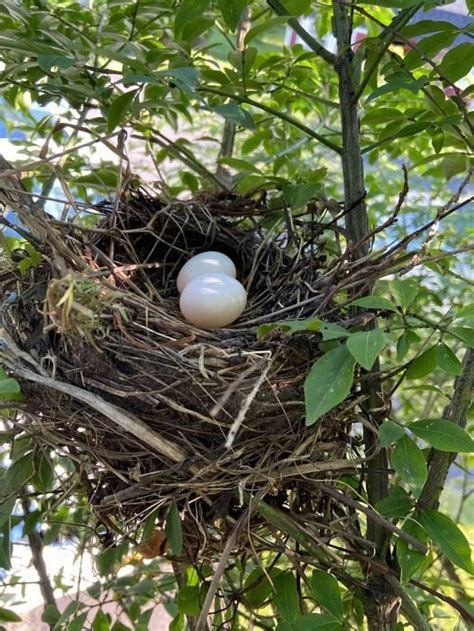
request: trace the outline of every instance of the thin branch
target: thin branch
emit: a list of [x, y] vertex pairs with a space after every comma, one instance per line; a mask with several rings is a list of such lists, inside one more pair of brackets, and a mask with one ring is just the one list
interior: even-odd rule
[[267, 0], [267, 3], [276, 14], [283, 17], [289, 16], [288, 22], [289, 26], [293, 29], [312, 51], [328, 63], [334, 66], [336, 62], [336, 56], [319, 43], [317, 40], [300, 25], [297, 19], [290, 17], [290, 15], [283, 5], [277, 0]]
[[325, 493], [342, 503], [355, 509], [365, 514], [384, 529], [395, 534], [401, 539], [422, 554], [427, 554], [427, 548], [418, 540], [397, 527], [388, 520], [384, 518], [372, 508], [365, 506], [360, 502], [337, 490], [325, 484], [318, 484], [323, 491]]
[[15, 375], [21, 378], [64, 393], [85, 404], [103, 415], [115, 424], [152, 448], [162, 455], [174, 462], [182, 462], [186, 460], [187, 456], [186, 452], [180, 447], [149, 428], [143, 421], [118, 407], [107, 402], [99, 396], [71, 384], [61, 382], [51, 378], [37, 374], [30, 370], [11, 365], [11, 368]]
[[[443, 417], [447, 422], [451, 422], [463, 428], [466, 424], [467, 414], [471, 399], [474, 380], [474, 350], [468, 349], [465, 354], [462, 374], [455, 379], [453, 398], [444, 410]], [[439, 500], [450, 467], [457, 455], [456, 453], [439, 451], [435, 449], [431, 449], [428, 459], [428, 476], [418, 501], [419, 506], [423, 508], [438, 508]]]
[[246, 96], [229, 93], [220, 89], [208, 87], [201, 87], [196, 91], [214, 94], [226, 97], [239, 103], [245, 103], [270, 114], [278, 118], [287, 122], [293, 126], [299, 129], [309, 136], [317, 140], [322, 144], [339, 154], [341, 154], [342, 150], [339, 146], [313, 130], [297, 119], [292, 116], [264, 104], [258, 102]]
[[381, 60], [397, 35], [400, 29], [403, 28], [424, 3], [420, 2], [419, 3], [407, 9], [402, 10], [399, 14], [395, 16], [391, 23], [381, 35], [387, 34], [378, 55], [371, 61], [371, 64], [365, 69], [363, 78], [354, 96], [354, 101], [357, 102], [360, 98], [372, 75]]

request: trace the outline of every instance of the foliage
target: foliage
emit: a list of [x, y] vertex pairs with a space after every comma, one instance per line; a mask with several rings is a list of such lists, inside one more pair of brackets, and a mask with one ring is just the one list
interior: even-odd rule
[[[63, 537], [74, 538], [78, 551], [89, 550], [97, 555], [98, 581], [87, 590], [98, 605], [74, 602], [61, 614], [51, 603], [44, 615], [53, 629], [82, 629], [89, 609], [95, 609], [92, 629], [146, 629], [153, 606], [162, 601], [173, 618], [172, 629], [186, 629], [187, 617], [199, 617], [211, 588], [215, 628], [276, 628], [280, 630], [361, 628], [368, 613], [365, 578], [373, 557], [397, 582], [402, 597], [401, 626], [429, 621], [443, 629], [468, 627], [467, 580], [472, 570], [462, 498], [457, 511], [439, 504], [439, 495], [430, 490], [437, 454], [442, 451], [457, 476], [472, 466], [473, 445], [464, 416], [447, 406], [453, 396], [460, 410], [473, 341], [473, 305], [465, 305], [467, 257], [472, 232], [464, 215], [466, 196], [463, 183], [472, 149], [472, 120], [467, 108], [473, 91], [467, 80], [473, 63], [472, 42], [457, 39], [471, 29], [448, 21], [410, 20], [417, 9], [443, 3], [381, 1], [353, 3], [352, 27], [366, 27], [367, 36], [349, 59], [360, 115], [359, 139], [366, 169], [365, 182], [372, 255], [401, 243], [406, 253], [405, 266], [391, 270], [363, 296], [342, 292], [334, 300], [373, 314], [373, 319], [350, 329], [321, 319], [290, 321], [278, 318], [258, 328], [258, 338], [278, 332], [285, 335], [319, 334], [323, 354], [305, 376], [306, 423], [316, 427], [345, 400], [352, 388], [355, 369], [362, 369], [368, 384], [379, 384], [392, 404], [374, 415], [357, 412], [366, 429], [355, 425], [353, 441], [370, 469], [374, 450], [386, 454], [387, 470], [375, 472], [386, 480], [385, 495], [373, 503], [364, 467], [346, 475], [336, 486], [352, 503], [354, 522], [327, 539], [323, 514], [292, 532], [272, 521], [265, 555], [230, 559], [218, 588], [211, 583], [215, 568], [202, 562], [170, 575], [161, 562], [164, 529], [170, 557], [181, 554], [183, 543], [179, 510], [175, 504], [161, 525], [154, 514], [145, 516], [141, 528], [121, 541], [107, 541], [97, 517], [89, 512], [79, 466], [71, 455], [39, 447], [31, 436], [14, 432], [24, 394], [6, 366], [0, 374], [0, 400], [12, 404], [0, 436], [3, 447], [0, 474], [0, 567], [9, 570], [9, 587], [21, 581], [11, 566], [12, 531], [19, 529], [24, 537], [40, 531], [44, 547]], [[60, 205], [60, 218], [93, 225], [97, 218], [88, 205], [103, 195], [121, 196], [140, 175], [159, 180], [160, 195], [167, 200], [203, 189], [267, 190], [273, 210], [261, 230], [286, 222], [306, 242], [310, 227], [317, 221], [321, 231], [313, 246], [329, 269], [343, 251], [350, 252], [351, 236], [344, 225], [343, 182], [339, 161], [343, 148], [337, 71], [310, 37], [306, 46], [282, 46], [287, 19], [312, 15], [318, 41], [329, 33], [335, 10], [331, 4], [304, 0], [233, 2], [203, 0], [101, 1], [93, 2], [3, 1], [0, 11], [1, 97], [20, 117], [3, 116], [6, 127], [24, 132], [26, 141], [14, 141], [21, 152], [25, 187], [48, 198], [55, 182], [67, 203]], [[12, 262], [20, 251], [19, 273], [26, 274], [40, 262], [33, 241], [23, 235], [2, 237], [3, 255]], [[124, 608], [131, 627], [113, 623], [101, 608], [102, 598], [111, 591]], [[225, 123], [234, 125], [236, 140], [233, 155], [221, 155], [217, 137]], [[376, 523], [385, 531], [383, 552], [366, 543]], [[241, 13], [249, 7], [250, 21], [241, 49], [237, 45]], [[129, 153], [139, 150], [143, 162], [130, 167], [124, 149], [127, 137]], [[0, 622], [16, 621], [7, 597]], [[99, 298], [92, 295], [91, 309], [97, 311]], [[225, 178], [218, 177], [217, 165], [224, 169]], [[57, 590], [68, 591], [58, 578]], [[368, 442], [368, 428], [376, 437]]]

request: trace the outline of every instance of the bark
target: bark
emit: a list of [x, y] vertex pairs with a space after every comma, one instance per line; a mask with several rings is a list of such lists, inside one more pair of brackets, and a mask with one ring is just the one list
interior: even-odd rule
[[[223, 133], [219, 155], [219, 159], [232, 156], [234, 151], [236, 130], [236, 125], [233, 121], [226, 120], [224, 126]], [[245, 49], [245, 37], [251, 27], [250, 14], [250, 8], [248, 5], [243, 11], [237, 31], [237, 36], [236, 49], [243, 52]], [[216, 171], [216, 177], [220, 179], [226, 179], [227, 175], [225, 167], [223, 165], [219, 164]], [[245, 73], [245, 67], [241, 72]]]
[[[45, 607], [49, 606], [56, 607], [56, 600], [54, 596], [54, 591], [47, 570], [43, 555], [43, 543], [40, 533], [33, 531], [27, 535], [31, 552], [33, 565], [38, 575], [39, 581], [39, 585], [45, 606]], [[22, 499], [22, 505], [25, 519], [30, 511], [30, 502], [26, 499]], [[55, 626], [53, 625], [49, 625], [51, 629]]]
[[[338, 45], [338, 56], [335, 66], [339, 81], [339, 95], [342, 132], [342, 152], [341, 156], [343, 176], [346, 217], [346, 229], [349, 241], [348, 245], [354, 258], [360, 258], [369, 254], [369, 244], [364, 240], [368, 232], [368, 219], [365, 198], [364, 170], [360, 142], [357, 96], [358, 87], [352, 67], [353, 53], [351, 47], [351, 23], [349, 18], [347, 1], [333, 0], [334, 22], [333, 26]], [[400, 596], [380, 571], [369, 567], [367, 576], [365, 610], [369, 631], [388, 631], [397, 621], [401, 601]], [[367, 469], [366, 486], [369, 503], [373, 506], [388, 493], [388, 463], [386, 451], [378, 447], [378, 440], [375, 432], [365, 426], [364, 437]], [[380, 382], [372, 380], [364, 388], [364, 392], [367, 396], [367, 406], [366, 413], [373, 425], [378, 426], [383, 421], [383, 398]], [[368, 517], [367, 538], [374, 543], [377, 557], [385, 561], [388, 534], [377, 521]], [[378, 371], [377, 364], [372, 370]]]
[[[453, 398], [443, 411], [443, 418], [458, 425], [463, 428], [466, 426], [467, 415], [471, 399], [474, 379], [474, 350], [470, 349], [465, 354], [462, 374], [455, 379]], [[444, 486], [449, 469], [457, 454], [449, 452], [442, 452], [432, 448], [428, 458], [428, 476], [418, 501], [419, 508], [428, 508], [437, 509], [439, 505], [439, 498]]]

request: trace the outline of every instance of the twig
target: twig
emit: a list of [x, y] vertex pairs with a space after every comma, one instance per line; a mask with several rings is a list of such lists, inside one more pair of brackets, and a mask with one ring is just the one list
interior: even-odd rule
[[271, 359], [255, 383], [253, 388], [243, 403], [239, 412], [230, 429], [224, 446], [228, 449], [232, 446], [239, 429], [245, 418], [251, 404], [252, 403], [268, 373], [268, 372], [273, 362]]
[[[453, 398], [444, 410], [443, 417], [447, 422], [451, 422], [460, 427], [465, 427], [468, 409], [470, 404], [474, 379], [474, 350], [468, 349], [465, 354], [462, 374], [455, 379]], [[437, 508], [441, 492], [444, 487], [445, 480], [450, 466], [456, 457], [457, 453], [445, 452], [431, 449], [428, 459], [428, 476], [420, 495], [418, 505], [423, 508]]]
[[290, 17], [288, 12], [282, 4], [277, 0], [267, 0], [267, 3], [278, 16], [289, 16], [288, 24], [308, 46], [311, 50], [332, 66], [334, 66], [336, 62], [336, 56], [319, 43], [317, 40], [300, 25], [297, 19]]
[[196, 623], [196, 631], [203, 631], [207, 628], [207, 624], [206, 620], [213, 600], [220, 582], [225, 571], [228, 559], [236, 542], [237, 538], [249, 516], [251, 509], [250, 505], [241, 515], [234, 527], [226, 542], [224, 549], [221, 554], [219, 562], [216, 568], [198, 619]]
[[100, 397], [79, 387], [40, 375], [29, 370], [12, 365], [10, 369], [19, 377], [64, 393], [94, 409], [114, 423], [162, 455], [175, 462], [184, 462], [187, 458], [186, 452], [180, 447], [149, 428], [142, 420], [125, 412], [117, 406], [109, 403]]
[[417, 539], [408, 534], [381, 516], [381, 515], [371, 508], [366, 506], [343, 493], [323, 483], [317, 485], [327, 494], [340, 502], [357, 510], [363, 513], [372, 519], [376, 523], [384, 529], [395, 534], [401, 539], [422, 554], [427, 554], [427, 548]]

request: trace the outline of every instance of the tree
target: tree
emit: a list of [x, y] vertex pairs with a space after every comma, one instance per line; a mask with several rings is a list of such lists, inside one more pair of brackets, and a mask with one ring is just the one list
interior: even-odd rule
[[[463, 300], [469, 243], [461, 233], [463, 211], [472, 200], [467, 193], [473, 122], [467, 109], [472, 86], [465, 86], [472, 63], [472, 42], [458, 39], [470, 30], [448, 21], [413, 20], [420, 10], [436, 6], [434, 2], [318, 3], [309, 0], [259, 1], [161, 0], [154, 2], [100, 2], [92, 6], [40, 2], [2, 3], [0, 46], [5, 64], [0, 80], [4, 100], [24, 115], [19, 125], [27, 135], [27, 154], [16, 168], [2, 165], [0, 200], [20, 216], [19, 237], [3, 237], [7, 268], [21, 250], [19, 269], [24, 278], [45, 259], [41, 242], [66, 257], [63, 244], [42, 233], [45, 203], [58, 183], [67, 202], [62, 222], [101, 228], [104, 214], [87, 212], [99, 195], [112, 196], [112, 205], [126, 198], [136, 181], [125, 152], [126, 138], [149, 156], [161, 180], [160, 195], [165, 201], [204, 190], [208, 196], [266, 194], [271, 214], [261, 217], [256, 229], [270, 234], [277, 223], [300, 235], [307, 252], [316, 243], [328, 269], [346, 270], [350, 283], [336, 282], [330, 300], [346, 318], [334, 323], [324, 309], [306, 319], [281, 320], [277, 308], [253, 333], [258, 336], [294, 335], [319, 342], [304, 383], [306, 425], [323, 428], [329, 413], [358, 396], [351, 413], [362, 429], [347, 434], [361, 460], [342, 477], [318, 478], [313, 468], [310, 478], [345, 526], [326, 521], [324, 514], [298, 516], [291, 510], [289, 489], [280, 505], [242, 483], [239, 498], [244, 507], [236, 516], [221, 557], [192, 569], [175, 566], [177, 598], [173, 628], [207, 628], [210, 610], [215, 628], [326, 628], [429, 629], [440, 603], [450, 606], [467, 628], [472, 619], [463, 585], [472, 569], [467, 539], [459, 525], [438, 507], [452, 462], [468, 467], [473, 444], [466, 427], [472, 381], [472, 305]], [[108, 517], [87, 512], [84, 498], [92, 495], [85, 475], [71, 464], [81, 459], [76, 447], [66, 454], [35, 446], [18, 420], [32, 375], [12, 362], [12, 343], [6, 336], [5, 369], [1, 391], [6, 402], [2, 565], [7, 568], [10, 527], [23, 520], [26, 535], [61, 509], [49, 498], [74, 481], [74, 499], [47, 534], [49, 540], [71, 521], [83, 546], [92, 523], [107, 524]], [[126, 536], [114, 547], [105, 548], [97, 560], [105, 583], [121, 592], [134, 628], [148, 624], [141, 606], [171, 587], [144, 567], [134, 577], [132, 603], [110, 575], [128, 547]], [[257, 513], [268, 529], [252, 559], [242, 558], [238, 543], [250, 512]], [[170, 504], [164, 519], [172, 557], [179, 557], [183, 536], [178, 502]], [[162, 544], [162, 532], [154, 527], [164, 516], [152, 513], [137, 527], [142, 551], [152, 542]], [[93, 166], [94, 155], [84, 148], [105, 145], [120, 168], [108, 160]], [[59, 108], [61, 116], [32, 117], [30, 103]], [[287, 23], [305, 45], [281, 46]], [[48, 598], [51, 627], [68, 624]], [[76, 296], [65, 272], [55, 288], [70, 296]], [[316, 34], [309, 33], [296, 18], [313, 14]], [[353, 30], [363, 25], [368, 35], [357, 47], [352, 40]], [[85, 621], [79, 606], [68, 613], [78, 629]], [[40, 194], [33, 204], [18, 185], [17, 174], [28, 191]], [[336, 47], [332, 52], [321, 43], [332, 30]], [[440, 577], [449, 577], [458, 598], [454, 599]], [[51, 378], [36, 375], [37, 382], [51, 388]], [[99, 608], [97, 628], [109, 624]], [[224, 124], [222, 144], [212, 141]], [[125, 536], [126, 523], [113, 524]], [[97, 302], [87, 307], [99, 313]]]

